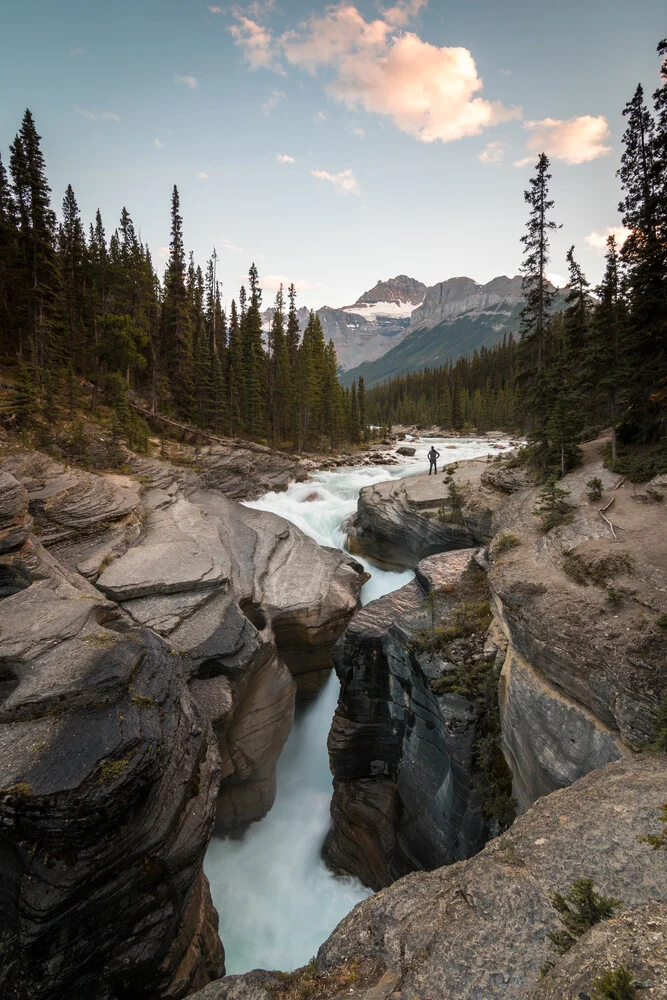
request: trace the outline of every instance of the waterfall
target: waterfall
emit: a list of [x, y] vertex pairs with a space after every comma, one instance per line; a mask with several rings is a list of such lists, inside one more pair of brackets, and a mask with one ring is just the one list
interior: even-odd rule
[[[276, 803], [265, 819], [251, 826], [241, 839], [213, 839], [205, 858], [205, 871], [210, 881], [213, 900], [220, 915], [220, 933], [226, 950], [228, 974], [244, 973], [254, 968], [290, 970], [307, 963], [337, 924], [353, 906], [371, 893], [355, 879], [335, 877], [325, 866], [319, 854], [329, 826], [329, 808], [332, 786], [326, 743], [338, 696], [338, 680], [333, 672], [325, 687], [303, 716], [297, 719], [278, 764]], [[342, 524], [355, 509], [360, 488], [374, 483], [428, 471], [426, 454], [432, 442], [441, 453], [441, 463], [483, 456], [490, 452], [489, 441], [470, 439], [421, 439], [415, 457], [403, 459], [400, 466], [360, 466], [313, 474], [307, 483], [294, 484], [284, 493], [271, 493], [247, 506], [274, 512], [295, 524], [320, 544], [342, 548], [345, 540]], [[373, 576], [362, 588], [361, 600], [365, 604], [399, 588], [413, 578], [413, 571], [387, 572], [359, 559]], [[456, 445], [455, 450], [443, 451], [447, 445]]]

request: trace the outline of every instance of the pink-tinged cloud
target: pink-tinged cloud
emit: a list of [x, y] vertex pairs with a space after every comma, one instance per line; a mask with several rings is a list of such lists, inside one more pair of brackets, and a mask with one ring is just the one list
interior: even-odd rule
[[632, 231], [623, 225], [607, 227], [603, 233], [594, 231], [585, 237], [585, 242], [592, 248], [599, 251], [606, 251], [607, 238], [613, 235], [616, 239], [616, 244], [620, 247], [627, 239]]
[[355, 6], [342, 4], [327, 9], [323, 15], [312, 15], [310, 19], [301, 23], [298, 29], [285, 32], [279, 40], [288, 63], [313, 73], [323, 66], [338, 66], [341, 60], [353, 54], [362, 55], [367, 59], [374, 55], [379, 56], [385, 47], [390, 30], [390, 25], [379, 19], [367, 23]]
[[544, 152], [553, 159], [562, 160], [571, 165], [592, 161], [611, 152], [611, 147], [604, 144], [611, 134], [605, 116], [595, 116], [585, 115], [572, 118], [566, 121], [548, 118], [538, 121], [526, 121], [523, 126], [532, 133], [525, 144], [531, 155], [516, 161], [515, 166], [523, 166], [533, 163], [537, 154]]
[[504, 155], [504, 141], [491, 141], [486, 144], [483, 150], [479, 153], [478, 158], [481, 162], [494, 164], [502, 162]]
[[208, 6], [208, 10], [213, 14], [221, 14], [222, 12], [222, 8], [218, 6]]
[[234, 8], [234, 15], [238, 23], [231, 25], [229, 30], [235, 43], [242, 49], [245, 59], [251, 70], [264, 69], [272, 70], [281, 75], [285, 75], [272, 33], [269, 29], [262, 26], [238, 8]]
[[287, 154], [277, 154], [276, 158], [279, 163], [284, 164], [293, 164], [296, 162], [294, 158]]
[[332, 184], [336, 191], [341, 194], [353, 194], [359, 196], [361, 193], [351, 168], [335, 174], [326, 171], [314, 170], [311, 172], [314, 177]]
[[497, 102], [490, 102], [477, 95], [482, 88], [473, 57], [467, 49], [459, 47], [437, 47], [423, 41], [410, 32], [391, 40], [384, 50], [381, 58], [370, 60], [358, 53], [347, 55], [339, 62], [338, 77], [327, 88], [330, 94], [350, 107], [360, 107], [367, 111], [391, 117], [398, 128], [423, 142], [451, 141], [479, 133], [485, 128], [515, 117], [520, 113], [518, 109], [507, 109]]
[[398, 2], [382, 12], [384, 19], [393, 26], [398, 27], [404, 27], [413, 19], [418, 16], [421, 10], [428, 2], [428, 0], [398, 0]]
[[238, 23], [229, 27], [234, 40], [243, 50], [247, 63], [254, 69], [262, 67], [284, 73], [283, 61], [314, 75], [323, 68], [333, 74], [333, 78], [326, 88], [329, 95], [348, 106], [389, 117], [398, 128], [424, 142], [450, 141], [479, 133], [485, 128], [518, 116], [521, 109], [506, 108], [498, 102], [490, 102], [481, 96], [482, 84], [472, 54], [463, 47], [438, 47], [423, 41], [414, 33], [403, 31], [406, 25], [424, 5], [424, 0], [400, 0], [384, 10], [381, 17], [367, 22], [355, 5], [342, 1], [306, 18], [294, 29], [277, 36], [238, 8], [233, 12]]

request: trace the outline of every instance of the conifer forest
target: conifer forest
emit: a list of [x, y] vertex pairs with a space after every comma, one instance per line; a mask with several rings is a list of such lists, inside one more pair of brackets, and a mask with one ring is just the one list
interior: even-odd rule
[[145, 446], [148, 430], [142, 414], [162, 413], [213, 434], [247, 438], [297, 450], [330, 450], [366, 439], [370, 425], [382, 430], [396, 423], [482, 432], [495, 427], [529, 435], [536, 465], [563, 473], [576, 461], [579, 440], [604, 426], [612, 426], [611, 462], [628, 446], [645, 450], [650, 467], [664, 467], [667, 394], [667, 41], [660, 42], [662, 85], [648, 98], [640, 84], [623, 111], [626, 124], [620, 168], [620, 214], [630, 236], [620, 245], [609, 235], [602, 281], [593, 289], [579, 264], [575, 245], [567, 252], [568, 286], [558, 292], [547, 279], [551, 234], [558, 226], [558, 210], [550, 196], [551, 163], [540, 153], [525, 199], [529, 214], [522, 242], [524, 304], [519, 335], [438, 368], [414, 372], [365, 391], [362, 378], [346, 390], [339, 383], [335, 344], [325, 342], [321, 321], [313, 310], [301, 335], [294, 284], [277, 292], [269, 334], [262, 330], [262, 291], [255, 263], [226, 314], [222, 307], [215, 251], [202, 267], [185, 248], [179, 191], [173, 186], [169, 256], [162, 281], [126, 207], [109, 233], [99, 211], [86, 226], [71, 185], [65, 191], [59, 217], [54, 210], [41, 140], [29, 109], [10, 147], [6, 167], [0, 159], [0, 310], [1, 358], [14, 378], [1, 415], [11, 428], [39, 428], [46, 437], [57, 422], [95, 411], [102, 400], [112, 411], [112, 434], [138, 450]]

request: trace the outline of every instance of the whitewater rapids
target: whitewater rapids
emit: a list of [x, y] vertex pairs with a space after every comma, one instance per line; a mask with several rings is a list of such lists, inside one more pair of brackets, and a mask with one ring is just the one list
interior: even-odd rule
[[[326, 742], [338, 695], [338, 682], [334, 672], [314, 703], [296, 721], [278, 764], [276, 803], [266, 819], [252, 825], [240, 840], [213, 838], [204, 861], [213, 900], [220, 916], [220, 934], [225, 947], [227, 974], [237, 974], [260, 968], [290, 971], [307, 963], [342, 918], [371, 892], [355, 879], [335, 877], [324, 865], [320, 851], [329, 827], [332, 786]], [[401, 458], [401, 466], [361, 466], [314, 473], [306, 483], [293, 484], [285, 493], [270, 493], [246, 506], [277, 513], [324, 546], [345, 548], [344, 522], [355, 510], [360, 489], [371, 484], [428, 471], [427, 453], [432, 443], [441, 454], [439, 465], [491, 454], [491, 442], [480, 439], [420, 439], [414, 458]], [[399, 588], [412, 579], [413, 571], [386, 572], [356, 556], [372, 576], [361, 591], [363, 605]], [[305, 501], [315, 493], [319, 499]]]

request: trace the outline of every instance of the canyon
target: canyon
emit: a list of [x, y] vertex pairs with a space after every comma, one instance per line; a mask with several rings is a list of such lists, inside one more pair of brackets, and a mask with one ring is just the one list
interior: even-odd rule
[[[663, 476], [639, 490], [602, 467], [600, 440], [584, 446], [583, 466], [565, 478], [571, 514], [545, 536], [533, 512], [538, 492], [525, 471], [485, 442], [445, 441], [451, 475], [425, 476], [425, 441], [402, 464], [309, 474], [308, 464], [240, 448], [206, 448], [194, 466], [132, 456], [124, 473], [93, 474], [37, 453], [9, 451], [0, 460], [1, 837], [4, 957], [0, 980], [8, 998], [52, 998], [77, 990], [96, 1000], [151, 997], [251, 1000], [285, 997], [314, 977], [313, 997], [555, 997], [566, 981], [586, 991], [606, 954], [627, 954], [632, 941], [664, 941], [666, 852], [652, 851], [637, 836], [659, 834], [659, 808], [667, 798], [666, 756], [648, 751], [665, 695], [667, 540]], [[294, 974], [246, 971], [228, 977], [204, 863], [211, 879], [243, 858], [234, 845], [267, 830], [257, 849], [272, 851], [280, 824], [287, 825], [300, 791], [281, 772], [290, 800], [276, 799], [276, 768], [292, 764], [308, 723], [323, 749], [331, 711], [328, 747], [334, 785], [330, 822], [321, 810], [307, 846], [323, 841], [328, 868], [313, 904], [341, 891], [341, 910], [302, 944], [302, 964], [320, 946], [315, 965]], [[560, 926], [550, 898], [584, 876], [623, 902], [620, 916], [590, 932], [538, 985], [539, 968], [549, 956], [547, 932]], [[612, 533], [585, 489], [591, 475], [601, 478], [604, 503], [613, 498]], [[660, 944], [655, 961], [635, 959], [648, 983], [659, 982]], [[225, 927], [225, 890], [213, 884], [213, 896]], [[293, 729], [296, 695], [306, 714]], [[436, 620], [451, 630], [435, 643]], [[318, 847], [309, 863], [325, 874]], [[329, 798], [317, 788], [317, 810]]]

